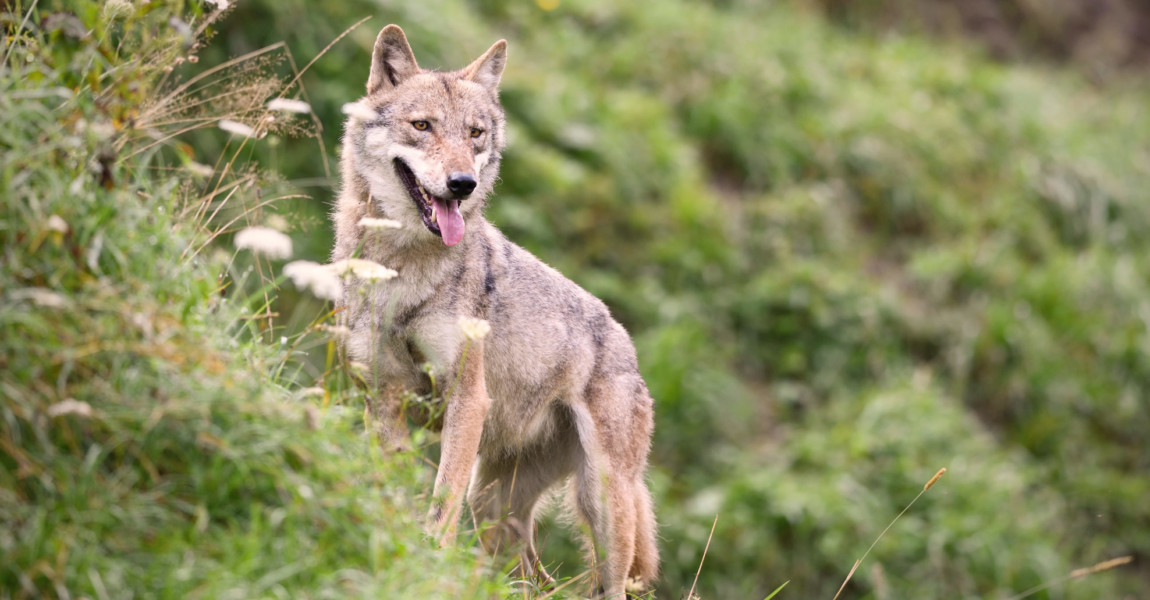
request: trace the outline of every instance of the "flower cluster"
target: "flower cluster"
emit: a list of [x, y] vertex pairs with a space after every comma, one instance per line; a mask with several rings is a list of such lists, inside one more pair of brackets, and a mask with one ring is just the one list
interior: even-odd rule
[[369, 231], [381, 231], [385, 229], [398, 229], [402, 227], [402, 224], [398, 221], [390, 219], [363, 217], [358, 223], [359, 226]]
[[39, 287], [31, 287], [14, 290], [9, 295], [9, 299], [16, 301], [28, 300], [38, 306], [45, 308], [65, 308], [69, 303], [68, 299], [60, 294], [47, 288]]
[[276, 230], [266, 227], [255, 226], [244, 229], [237, 233], [234, 240], [235, 246], [240, 249], [248, 249], [256, 253], [265, 255], [274, 259], [286, 259], [292, 255], [292, 242], [290, 237]]
[[365, 122], [377, 119], [379, 115], [371, 109], [358, 102], [353, 102], [344, 104], [341, 109], [342, 112], [352, 118]]
[[218, 127], [227, 132], [245, 137], [255, 137], [255, 131], [252, 127], [240, 122], [228, 119], [225, 119], [218, 122]]
[[69, 230], [69, 226], [63, 218], [53, 213], [46, 221], [46, 226], [48, 230], [62, 234], [66, 234]]
[[284, 268], [284, 274], [288, 276], [298, 288], [310, 290], [316, 297], [327, 300], [338, 301], [342, 295], [342, 284], [335, 272], [327, 265], [322, 265], [311, 261], [301, 260], [288, 263]]
[[318, 330], [328, 333], [332, 337], [338, 339], [342, 339], [350, 336], [351, 331], [347, 326], [339, 325], [332, 325], [322, 324], [317, 327]]
[[467, 317], [461, 317], [457, 323], [467, 339], [474, 341], [480, 340], [487, 336], [491, 330], [490, 323], [482, 319]]
[[75, 415], [83, 417], [91, 417], [93, 413], [91, 406], [86, 402], [76, 400], [72, 398], [68, 398], [60, 402], [53, 404], [47, 408], [47, 414], [53, 418], [66, 415]]
[[337, 275], [344, 277], [352, 276], [363, 281], [374, 283], [388, 280], [397, 276], [397, 272], [373, 261], [355, 258], [350, 258], [335, 262], [331, 266]]
[[311, 113], [311, 106], [307, 103], [299, 100], [283, 98], [275, 98], [267, 104], [268, 111], [276, 111], [303, 114]]
[[297, 287], [309, 290], [318, 298], [337, 301], [342, 297], [343, 285], [341, 278], [354, 278], [373, 284], [388, 280], [397, 276], [397, 272], [373, 261], [355, 258], [350, 258], [330, 264], [321, 264], [304, 260], [289, 262], [284, 268], [284, 274], [290, 278]]

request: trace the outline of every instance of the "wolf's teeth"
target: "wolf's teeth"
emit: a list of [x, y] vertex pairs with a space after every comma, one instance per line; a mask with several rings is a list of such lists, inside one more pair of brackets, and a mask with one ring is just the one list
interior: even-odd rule
[[431, 206], [431, 215], [430, 219], [432, 223], [436, 223], [437, 225], [437, 211], [436, 207], [433, 203]]

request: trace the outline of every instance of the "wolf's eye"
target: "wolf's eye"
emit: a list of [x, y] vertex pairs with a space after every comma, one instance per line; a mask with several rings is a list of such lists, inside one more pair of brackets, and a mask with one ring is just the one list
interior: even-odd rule
[[427, 131], [430, 127], [430, 123], [425, 120], [417, 120], [412, 122], [414, 128], [420, 131]]
[[473, 127], [470, 131], [470, 136], [473, 138], [477, 138], [481, 136], [483, 132], [483, 130], [479, 128], [475, 127]]

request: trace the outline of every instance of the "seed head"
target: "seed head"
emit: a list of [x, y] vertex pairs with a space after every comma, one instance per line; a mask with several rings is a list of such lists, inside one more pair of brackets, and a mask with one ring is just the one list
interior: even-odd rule
[[924, 486], [924, 491], [929, 490], [941, 477], [947, 470], [946, 468], [941, 468]]

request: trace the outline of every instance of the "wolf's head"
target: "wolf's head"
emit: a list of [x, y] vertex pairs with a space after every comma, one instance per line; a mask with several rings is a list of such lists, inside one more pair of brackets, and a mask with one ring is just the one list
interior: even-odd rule
[[498, 100], [498, 86], [506, 61], [506, 41], [500, 40], [466, 68], [451, 73], [421, 70], [401, 28], [390, 24], [381, 31], [375, 43], [366, 94], [346, 123], [343, 156], [344, 180], [365, 183], [376, 209], [405, 225], [404, 236], [414, 236], [412, 242], [437, 236], [449, 247], [463, 240], [467, 219], [481, 214], [482, 207], [496, 180], [504, 141], [504, 114]]

